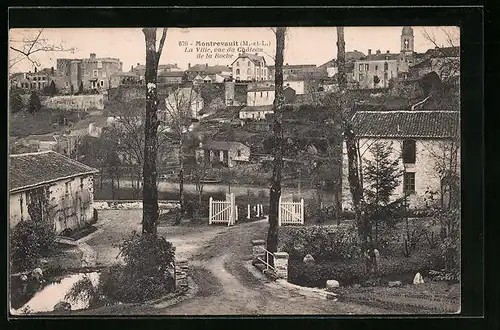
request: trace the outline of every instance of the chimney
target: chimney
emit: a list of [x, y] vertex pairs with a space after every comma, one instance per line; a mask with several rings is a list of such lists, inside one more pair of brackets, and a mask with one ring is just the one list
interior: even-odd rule
[[133, 65], [131, 65], [131, 71], [133, 71]]
[[254, 55], [258, 56], [258, 53], [254, 53]]
[[208, 63], [206, 63], [206, 68], [208, 68]]
[[368, 50], [368, 55], [371, 55], [371, 51], [373, 50], [369, 49]]
[[94, 60], [96, 58], [96, 54], [94, 53], [90, 53], [90, 59]]
[[51, 74], [54, 75], [54, 67], [51, 67]]
[[137, 67], [138, 66], [141, 64], [137, 63]]
[[380, 49], [379, 48], [376, 52], [377, 55], [380, 55], [381, 53]]
[[191, 63], [188, 63], [188, 68], [192, 67], [191, 66]]
[[38, 70], [35, 65], [35, 72], [36, 74]]
[[390, 51], [388, 50], [387, 49], [386, 54], [390, 54]]

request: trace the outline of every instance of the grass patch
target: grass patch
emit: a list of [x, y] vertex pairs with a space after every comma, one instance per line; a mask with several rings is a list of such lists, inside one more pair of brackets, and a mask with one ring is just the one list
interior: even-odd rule
[[9, 123], [10, 136], [16, 136], [23, 137], [31, 135], [36, 135], [47, 134], [59, 131], [65, 126], [58, 126], [64, 116], [68, 122], [76, 123], [87, 116], [84, 112], [59, 110], [60, 109], [51, 109], [43, 108], [38, 112], [32, 114], [24, 111], [12, 114], [10, 114]]

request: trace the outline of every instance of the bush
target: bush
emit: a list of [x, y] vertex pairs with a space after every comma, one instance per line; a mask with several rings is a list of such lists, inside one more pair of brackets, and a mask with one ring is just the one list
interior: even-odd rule
[[343, 286], [358, 283], [365, 279], [364, 266], [362, 262], [358, 262], [346, 264], [334, 263], [316, 264], [308, 265], [303, 263], [302, 261], [296, 260], [297, 261], [290, 262], [288, 268], [288, 277], [290, 282], [300, 285], [310, 287], [326, 287], [326, 281], [330, 279], [335, 279]]
[[282, 250], [288, 252], [291, 259], [302, 259], [306, 254], [310, 254], [318, 261], [331, 261], [350, 260], [356, 258], [359, 252], [355, 230], [351, 228], [339, 227], [331, 227], [309, 226], [311, 227], [293, 228], [287, 228], [282, 240]]
[[56, 242], [55, 243], [56, 234], [53, 225], [46, 221], [36, 221], [29, 220], [25, 221], [22, 221], [11, 230], [9, 241], [10, 241], [10, 259], [13, 272], [17, 272], [21, 271], [30, 270], [37, 266], [38, 260], [43, 257], [49, 255], [51, 251], [55, 248]]
[[[140, 302], [160, 297], [172, 291], [175, 286], [174, 279], [170, 272], [173, 266], [175, 255], [175, 247], [163, 237], [155, 237], [148, 235], [140, 235], [134, 232], [130, 238], [124, 241], [120, 248], [120, 255], [124, 257], [125, 265], [121, 268], [121, 272], [116, 271], [109, 276], [113, 281], [120, 284], [115, 293], [111, 292], [105, 292], [109, 296], [115, 296], [118, 301], [127, 302]], [[109, 283], [108, 288], [113, 287]]]

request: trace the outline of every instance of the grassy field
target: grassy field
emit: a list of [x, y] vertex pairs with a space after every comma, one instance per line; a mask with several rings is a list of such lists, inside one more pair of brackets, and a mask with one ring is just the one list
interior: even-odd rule
[[73, 111], [68, 111], [42, 108], [39, 112], [32, 114], [24, 111], [12, 114], [9, 115], [9, 132], [11, 136], [17, 136], [22, 137], [32, 135], [36, 135], [47, 134], [59, 131], [61, 128], [58, 124], [60, 120], [63, 116], [70, 122], [76, 123], [84, 117], [84, 114]]

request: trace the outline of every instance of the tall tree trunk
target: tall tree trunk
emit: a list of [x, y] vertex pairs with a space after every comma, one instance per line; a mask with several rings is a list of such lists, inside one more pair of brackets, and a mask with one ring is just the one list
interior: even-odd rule
[[[357, 228], [358, 244], [360, 244], [362, 253], [365, 257], [365, 264], [367, 272], [372, 272], [376, 269], [375, 264], [375, 255], [373, 251], [371, 237], [371, 223], [369, 219], [362, 210], [363, 193], [360, 180], [360, 167], [358, 161], [358, 154], [356, 138], [351, 121], [352, 110], [345, 107], [346, 102], [341, 102], [343, 108], [341, 110], [343, 115], [342, 128], [346, 145], [348, 162], [348, 178]], [[345, 64], [345, 46], [344, 31], [343, 27], [337, 27], [337, 46], [338, 82], [341, 97], [345, 97], [345, 93], [347, 86], [347, 80]]]
[[157, 71], [159, 55], [156, 51], [156, 28], [144, 28], [143, 31], [145, 37], [146, 49], [146, 68], [145, 72], [146, 94], [146, 113], [144, 127], [145, 135], [143, 173], [143, 224], [142, 231], [144, 234], [157, 235], [158, 207], [157, 173], [156, 164], [158, 139], [157, 136], [158, 120], [157, 115], [158, 104], [157, 91]]
[[278, 240], [278, 223], [279, 201], [281, 194], [281, 182], [283, 162], [283, 128], [282, 109], [284, 104], [283, 85], [283, 64], [286, 27], [278, 27], [276, 30], [276, 45], [275, 68], [275, 86], [274, 117], [273, 129], [274, 137], [274, 155], [272, 181], [270, 191], [269, 222], [269, 226], [267, 238], [267, 249], [271, 252], [277, 252]]
[[184, 216], [184, 207], [185, 209], [184, 200], [184, 152], [182, 148], [183, 144], [182, 134], [181, 132], [181, 137], [179, 141], [179, 200], [180, 212], [179, 216], [175, 219], [175, 223], [176, 225], [180, 225], [181, 221]]

